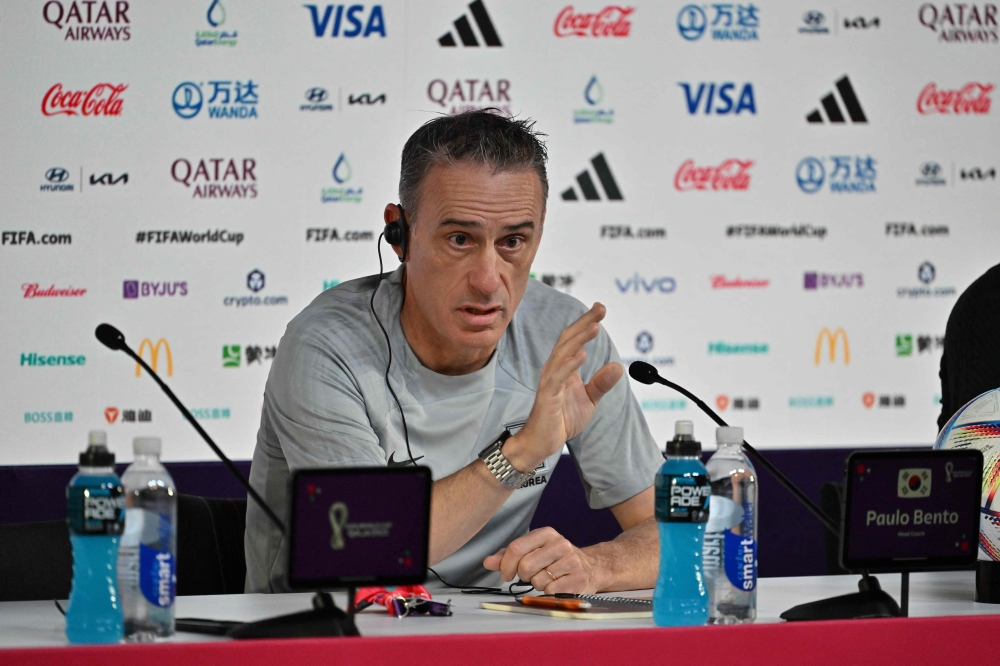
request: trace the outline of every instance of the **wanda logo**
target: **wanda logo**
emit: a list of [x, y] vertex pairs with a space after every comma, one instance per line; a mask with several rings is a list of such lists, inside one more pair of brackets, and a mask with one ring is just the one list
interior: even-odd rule
[[57, 83], [48, 90], [42, 101], [41, 109], [44, 116], [53, 116], [63, 114], [73, 116], [79, 115], [88, 116], [120, 116], [123, 102], [119, 96], [128, 86], [124, 84], [99, 83], [88, 91], [64, 91], [61, 83]]
[[748, 171], [755, 163], [751, 160], [727, 159], [718, 166], [699, 167], [694, 165], [694, 161], [689, 159], [683, 163], [675, 174], [674, 183], [675, 187], [678, 191], [709, 190], [726, 190], [743, 191], [748, 189], [750, 182], [750, 175]]
[[989, 112], [991, 103], [990, 94], [994, 88], [994, 84], [969, 83], [959, 90], [938, 90], [932, 81], [923, 89], [918, 97], [917, 106], [919, 113], [924, 114], [938, 113], [947, 114], [985, 114]]
[[624, 7], [613, 5], [609, 5], [596, 13], [575, 13], [573, 5], [568, 5], [557, 16], [554, 26], [554, 32], [557, 37], [585, 37], [589, 36], [598, 37], [628, 37], [632, 23], [627, 19], [634, 11], [634, 7]]

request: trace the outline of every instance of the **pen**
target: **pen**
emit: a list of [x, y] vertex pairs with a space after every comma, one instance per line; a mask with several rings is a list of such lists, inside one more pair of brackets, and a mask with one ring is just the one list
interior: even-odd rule
[[567, 599], [538, 596], [522, 596], [517, 598], [517, 601], [526, 606], [562, 610], [575, 611], [591, 609], [591, 603], [585, 600], [573, 599]]

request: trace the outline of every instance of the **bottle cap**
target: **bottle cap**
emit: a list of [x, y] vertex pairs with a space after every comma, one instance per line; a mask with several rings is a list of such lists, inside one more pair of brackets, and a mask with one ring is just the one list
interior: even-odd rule
[[684, 435], [693, 437], [693, 421], [681, 420], [675, 422], [675, 437], [678, 436]]
[[[86, 451], [80, 453], [79, 458], [79, 465], [82, 467], [109, 467], [114, 465], [115, 461], [115, 457], [114, 453], [108, 451], [104, 444], [90, 444]], [[104, 432], [95, 431], [103, 436]]]
[[718, 445], [742, 444], [744, 437], [744, 429], [741, 427], [718, 427], [716, 430], [716, 437]]
[[107, 436], [105, 431], [97, 430], [93, 430], [88, 433], [88, 445], [98, 445], [107, 447]]
[[666, 447], [666, 452], [667, 456], [699, 456], [702, 450], [700, 442], [694, 440], [693, 433], [693, 423], [690, 421], [677, 421], [675, 424], [675, 437], [667, 442]]
[[133, 440], [133, 450], [135, 455], [154, 455], [158, 457], [161, 452], [161, 439], [158, 437], [135, 437]]

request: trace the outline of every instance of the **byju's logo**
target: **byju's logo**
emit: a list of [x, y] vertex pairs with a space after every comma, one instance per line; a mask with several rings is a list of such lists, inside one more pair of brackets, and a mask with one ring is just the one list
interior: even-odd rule
[[826, 342], [828, 350], [829, 363], [835, 363], [837, 358], [838, 341], [842, 341], [843, 353], [843, 361], [845, 365], [850, 365], [850, 350], [848, 337], [846, 331], [840, 327], [831, 332], [829, 328], [824, 327], [817, 337], [814, 355], [814, 365], [819, 366], [821, 362], [822, 358], [823, 343]]
[[348, 202], [361, 203], [363, 195], [363, 187], [349, 187], [343, 186], [353, 177], [352, 168], [344, 153], [341, 153], [332, 168], [331, 175], [338, 187], [325, 187], [321, 189], [321, 203], [335, 203]]
[[123, 280], [123, 299], [137, 299], [141, 297], [163, 297], [184, 296], [188, 295], [188, 284], [186, 281], [162, 282], [157, 282], [133, 280]]
[[206, 21], [213, 30], [200, 30], [195, 33], [195, 46], [226, 46], [233, 47], [237, 45], [238, 34], [236, 30], [224, 31], [218, 29], [226, 23], [227, 16], [225, 7], [220, 0], [211, 0], [205, 15]]
[[[836, 89], [852, 123], [867, 123], [867, 119], [859, 100], [847, 75], [835, 82]], [[844, 115], [832, 90], [820, 100], [826, 121], [818, 108], [808, 113], [806, 117], [808, 123], [822, 124], [825, 122], [842, 124], [846, 122]]]
[[122, 113], [123, 99], [119, 97], [129, 86], [124, 84], [98, 83], [88, 91], [64, 91], [61, 83], [57, 83], [46, 92], [41, 103], [41, 111], [44, 116], [66, 115], [71, 116], [118, 116]]
[[614, 109], [599, 108], [604, 98], [604, 90], [596, 75], [592, 75], [585, 87], [583, 97], [589, 108], [574, 109], [573, 114], [574, 123], [612, 124], [614, 120]]
[[798, 32], [804, 34], [821, 34], [825, 35], [830, 33], [830, 29], [826, 24], [826, 17], [822, 12], [815, 10], [811, 10], [804, 13], [802, 17], [802, 26], [798, 27]]
[[976, 82], [970, 82], [960, 89], [954, 90], [938, 90], [932, 81], [921, 92], [917, 101], [917, 110], [922, 115], [938, 113], [943, 114], [973, 114], [980, 115], [989, 113], [991, 105], [990, 95], [994, 88], [994, 84], [984, 84]]
[[977, 4], [973, 3], [943, 3], [939, 4], [925, 3], [918, 9], [918, 19], [920, 24], [937, 34], [939, 42], [962, 44], [975, 43], [986, 43], [996, 45], [998, 41], [997, 6], [992, 3]]
[[[591, 159], [591, 164], [604, 190], [606, 199], [610, 201], [622, 201], [623, 197], [605, 157], [602, 151]], [[577, 175], [576, 180], [584, 199], [588, 201], [600, 201], [601, 197], [593, 180], [589, 170], [585, 169]], [[561, 196], [564, 201], [579, 201], [576, 189], [572, 186], [562, 192]]]
[[746, 191], [750, 184], [750, 176], [748, 172], [755, 162], [750, 160], [727, 159], [718, 166], [696, 167], [694, 161], [690, 159], [681, 164], [675, 175], [674, 182], [675, 189], [679, 191], [690, 191], [694, 190], [703, 191]]
[[[502, 43], [492, 21], [482, 0], [474, 0], [468, 6], [477, 26], [481, 40], [489, 47], [501, 47]], [[467, 15], [463, 15], [454, 21], [454, 27], [464, 47], [480, 47], [480, 41], [473, 29]], [[457, 46], [453, 32], [447, 32], [438, 39], [440, 47], [453, 47]]]
[[382, 5], [373, 5], [366, 15], [365, 5], [353, 4], [349, 5], [326, 5], [324, 9], [320, 10], [317, 5], [302, 5], [309, 11], [313, 32], [316, 37], [328, 36], [334, 38], [342, 36], [346, 38], [367, 37], [376, 34], [381, 37], [386, 37], [386, 29]]
[[256, 198], [258, 194], [255, 172], [256, 163], [254, 158], [233, 159], [217, 158], [199, 159], [196, 165], [184, 158], [179, 158], [171, 164], [171, 175], [174, 180], [188, 188], [194, 187], [192, 198], [212, 199], [217, 198]]
[[676, 282], [674, 278], [665, 276], [648, 279], [643, 277], [638, 273], [623, 281], [617, 277], [614, 282], [621, 293], [649, 293], [666, 294], [673, 293], [676, 289]]
[[[826, 158], [807, 157], [801, 160], [796, 169], [796, 180], [800, 189], [809, 195], [820, 191], [825, 183], [829, 182], [829, 191], [836, 193], [872, 193], [876, 192], [875, 181], [876, 177], [875, 160], [870, 156], [852, 156], [845, 155]], [[827, 174], [827, 163], [831, 168]]]
[[127, 1], [119, 0], [114, 2], [114, 12], [106, 0], [100, 1], [100, 8], [94, 13], [95, 2], [80, 2], [86, 6], [85, 16], [76, 2], [70, 2], [68, 10], [60, 0], [50, 0], [43, 5], [43, 19], [61, 31], [65, 26], [64, 41], [128, 41], [131, 37], [128, 15], [129, 5]]
[[752, 83], [743, 83], [738, 98], [734, 101], [737, 88], [737, 84], [729, 82], [719, 84], [703, 82], [696, 84], [681, 82], [677, 85], [683, 88], [688, 114], [694, 115], [700, 112], [706, 115], [738, 115], [745, 111], [753, 115], [757, 113]]
[[556, 17], [553, 30], [556, 37], [629, 37], [631, 25], [629, 18], [634, 11], [634, 7], [625, 7], [614, 5], [610, 5], [595, 13], [576, 13], [572, 5], [566, 5]]
[[864, 287], [863, 273], [836, 273], [804, 272], [804, 289], [812, 291], [833, 288], [860, 288]]
[[428, 85], [427, 94], [430, 101], [448, 110], [449, 114], [453, 115], [472, 110], [492, 107], [508, 115], [513, 115], [511, 108], [510, 81], [506, 79], [496, 79], [491, 82], [489, 79], [456, 79], [452, 85], [441, 79], [434, 79]]
[[45, 192], [69, 192], [74, 191], [74, 185], [68, 182], [70, 175], [69, 171], [62, 167], [52, 167], [45, 172], [44, 177], [47, 182], [40, 185], [40, 191]]
[[757, 31], [759, 27], [759, 8], [752, 4], [715, 3], [710, 6], [715, 12], [710, 25], [706, 11], [709, 5], [690, 4], [682, 7], [677, 17], [677, 25], [680, 35], [689, 42], [700, 39], [709, 27], [712, 40], [737, 41], [751, 41], [759, 39]]
[[920, 176], [915, 181], [918, 186], [942, 186], [947, 184], [944, 174], [944, 170], [938, 162], [927, 162], [920, 166]]
[[259, 85], [249, 80], [245, 82], [226, 80], [207, 81], [212, 88], [211, 97], [205, 102], [202, 90], [204, 83], [185, 82], [178, 85], [172, 94], [172, 104], [176, 114], [183, 119], [191, 119], [199, 114], [203, 106], [207, 105], [209, 118], [236, 118], [240, 119], [257, 118], [258, 90]]

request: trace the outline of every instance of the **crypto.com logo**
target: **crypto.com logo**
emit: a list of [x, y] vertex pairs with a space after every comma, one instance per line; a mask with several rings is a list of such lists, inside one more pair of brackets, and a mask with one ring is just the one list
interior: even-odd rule
[[844, 360], [844, 365], [850, 365], [850, 352], [848, 336], [843, 328], [838, 327], [832, 333], [829, 328], [824, 327], [820, 332], [816, 341], [814, 356], [814, 364], [819, 367], [822, 357], [822, 351], [824, 340], [828, 346], [829, 363], [835, 363], [837, 356], [836, 350], [838, 340], [843, 340]]
[[[158, 373], [158, 365], [161, 349], [165, 350], [167, 365], [167, 376], [172, 377], [173, 372], [172, 353], [169, 343], [164, 338], [160, 338], [155, 344], [148, 338], [144, 338], [138, 347], [137, 354], [139, 358], [143, 358], [145, 350], [148, 348], [150, 356], [148, 363], [153, 371]], [[134, 376], [139, 377], [141, 374], [142, 366], [137, 362]]]

